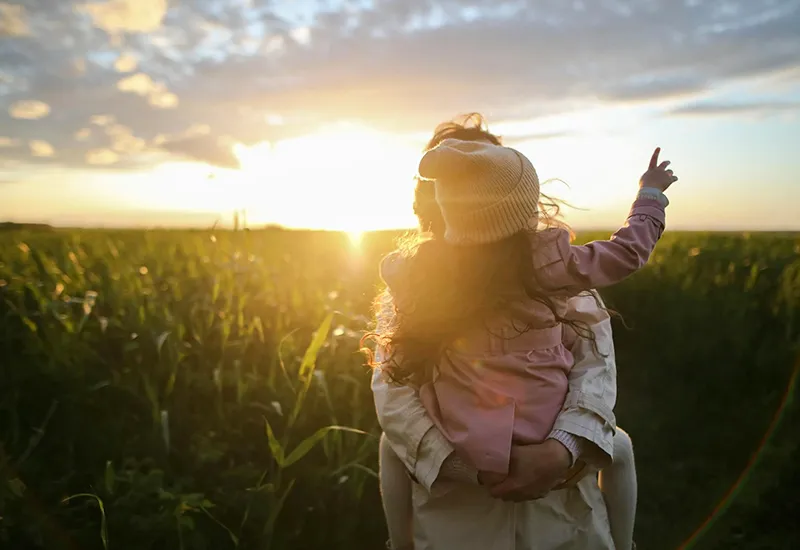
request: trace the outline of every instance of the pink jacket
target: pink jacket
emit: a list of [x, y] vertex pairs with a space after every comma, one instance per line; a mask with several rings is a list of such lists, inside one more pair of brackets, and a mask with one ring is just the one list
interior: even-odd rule
[[[521, 295], [521, 300], [508, 315], [490, 321], [488, 330], [475, 330], [459, 338], [442, 357], [435, 380], [420, 388], [420, 397], [433, 421], [463, 459], [479, 470], [506, 474], [508, 469], [512, 443], [540, 443], [550, 434], [566, 397], [568, 386], [568, 374], [574, 362], [566, 344], [576, 335], [557, 322], [550, 309]], [[607, 241], [598, 241], [579, 246], [571, 245], [568, 232], [551, 228], [535, 235], [534, 261], [539, 284], [553, 292], [552, 299], [560, 316], [566, 315], [568, 298], [588, 289], [609, 286], [623, 280], [646, 264], [665, 227], [665, 208], [656, 199], [640, 198], [634, 202], [626, 224]], [[520, 327], [531, 325], [533, 329], [519, 334]], [[387, 280], [386, 266], [384, 262], [382, 272]]]

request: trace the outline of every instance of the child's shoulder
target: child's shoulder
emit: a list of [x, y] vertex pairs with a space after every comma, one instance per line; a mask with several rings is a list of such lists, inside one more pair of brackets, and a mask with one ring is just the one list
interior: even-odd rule
[[553, 227], [534, 232], [530, 234], [530, 239], [533, 250], [533, 257], [534, 267], [539, 268], [544, 268], [562, 261], [564, 248], [570, 246], [571, 236], [569, 231], [563, 228]]

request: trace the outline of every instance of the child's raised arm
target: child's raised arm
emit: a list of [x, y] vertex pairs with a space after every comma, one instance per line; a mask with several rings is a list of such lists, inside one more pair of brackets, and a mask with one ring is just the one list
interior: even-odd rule
[[656, 148], [651, 158], [649, 167], [640, 180], [640, 189], [625, 225], [614, 233], [610, 240], [594, 242], [579, 246], [570, 244], [566, 232], [558, 232], [556, 243], [559, 259], [545, 266], [542, 280], [551, 290], [581, 290], [609, 286], [621, 281], [641, 268], [646, 264], [665, 227], [665, 208], [668, 202], [663, 192], [678, 179], [668, 167], [669, 160], [658, 164], [660, 148]]

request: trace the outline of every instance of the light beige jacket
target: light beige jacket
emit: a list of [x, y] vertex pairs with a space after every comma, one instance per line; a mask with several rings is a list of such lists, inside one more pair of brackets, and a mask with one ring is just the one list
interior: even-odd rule
[[[389, 383], [377, 368], [373, 374], [372, 385], [379, 422], [392, 448], [418, 482], [413, 488], [415, 550], [613, 550], [606, 509], [595, 475], [587, 475], [575, 487], [551, 492], [542, 499], [520, 503], [511, 503], [492, 498], [484, 487], [437, 478], [443, 462], [454, 450], [433, 424], [414, 389]], [[613, 410], [616, 399], [616, 370], [610, 317], [591, 296], [578, 296], [569, 301], [569, 317], [586, 321], [595, 333], [599, 349], [606, 357], [595, 354], [589, 341], [579, 338], [572, 349], [576, 362], [570, 374], [567, 399], [554, 427], [583, 438], [594, 445], [580, 457], [591, 464], [594, 471], [610, 463], [616, 426]]]

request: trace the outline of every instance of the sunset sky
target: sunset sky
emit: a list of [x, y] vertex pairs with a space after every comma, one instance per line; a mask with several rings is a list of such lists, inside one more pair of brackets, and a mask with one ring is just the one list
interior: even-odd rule
[[464, 112], [479, 111], [488, 116], [490, 128], [531, 158], [542, 179], [559, 178], [545, 189], [581, 208], [566, 215], [575, 228], [610, 228], [622, 221], [653, 148], [660, 145], [681, 180], [669, 191], [668, 226], [677, 229], [800, 229], [800, 0], [481, 0], [469, 1], [439, 0], [113, 0], [105, 2], [26, 0], [0, 4], [0, 220], [91, 226], [209, 226], [217, 221], [230, 225], [234, 209], [246, 209], [250, 226], [268, 224], [353, 231], [413, 226], [412, 177], [423, 145], [436, 124]]

